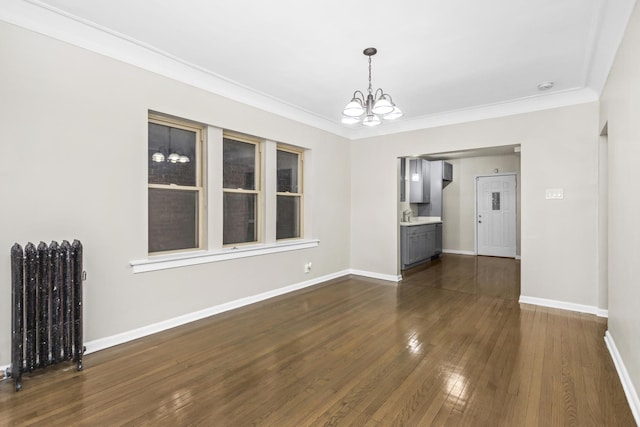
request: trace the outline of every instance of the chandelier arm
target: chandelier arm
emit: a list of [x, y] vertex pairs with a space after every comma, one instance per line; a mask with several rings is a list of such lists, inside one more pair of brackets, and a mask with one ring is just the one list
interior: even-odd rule
[[[374, 96], [375, 100], [377, 100], [383, 98], [388, 95], [384, 93], [384, 91], [380, 88], [379, 87], [376, 91]], [[380, 95], [377, 94], [381, 93], [380, 94]]]
[[[353, 95], [353, 100], [357, 100], [361, 102], [364, 105], [366, 97], [365, 96], [363, 92], [359, 90], [356, 90]], [[359, 97], [358, 98], [358, 93], [361, 96]]]

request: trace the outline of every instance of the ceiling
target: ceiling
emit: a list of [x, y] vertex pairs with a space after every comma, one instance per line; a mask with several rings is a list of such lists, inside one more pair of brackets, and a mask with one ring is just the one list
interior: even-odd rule
[[[328, 0], [309, 2], [290, 0], [185, 0], [179, 1], [109, 0], [2, 0], [0, 18], [220, 94], [352, 139], [591, 101], [599, 96], [635, 0], [448, 0], [406, 0], [398, 2], [363, 0]], [[373, 88], [382, 87], [405, 113], [403, 118], [371, 129], [358, 126], [353, 128], [340, 124], [341, 112], [355, 90], [367, 90], [367, 59], [361, 51], [370, 46], [378, 48], [372, 67]], [[538, 91], [539, 82], [554, 81], [553, 89]]]

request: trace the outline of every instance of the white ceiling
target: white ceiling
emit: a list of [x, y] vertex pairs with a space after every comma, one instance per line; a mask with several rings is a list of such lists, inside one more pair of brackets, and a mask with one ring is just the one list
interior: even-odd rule
[[[351, 138], [388, 133], [595, 100], [600, 93], [635, 0], [404, 0], [395, 2], [370, 0], [327, 0], [311, 2], [291, 0], [183, 0], [179, 1], [121, 0], [1, 0], [0, 18], [117, 58], [273, 112]], [[373, 88], [382, 87], [405, 113], [405, 118], [372, 129], [350, 128], [340, 124], [341, 111], [356, 89], [364, 91], [367, 85], [367, 59], [361, 51], [371, 45], [379, 50], [373, 58]], [[556, 83], [550, 91], [539, 92], [537, 84], [548, 80]]]

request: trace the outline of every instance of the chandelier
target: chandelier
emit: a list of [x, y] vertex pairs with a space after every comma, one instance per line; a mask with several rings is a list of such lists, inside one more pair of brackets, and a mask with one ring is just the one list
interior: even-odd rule
[[172, 152], [166, 156], [163, 152], [157, 150], [151, 157], [151, 161], [158, 163], [166, 162], [175, 163], [190, 163], [190, 158], [185, 155], [181, 155], [175, 152]]
[[363, 54], [368, 56], [368, 64], [369, 78], [368, 82], [367, 97], [359, 90], [355, 91], [351, 100], [343, 110], [342, 123], [347, 124], [351, 124], [360, 123], [365, 126], [376, 126], [381, 124], [381, 118], [385, 120], [391, 120], [399, 118], [403, 115], [402, 111], [393, 103], [391, 96], [379, 88], [374, 92], [372, 88], [371, 79], [371, 57], [377, 53], [377, 49], [372, 47], [364, 49]]

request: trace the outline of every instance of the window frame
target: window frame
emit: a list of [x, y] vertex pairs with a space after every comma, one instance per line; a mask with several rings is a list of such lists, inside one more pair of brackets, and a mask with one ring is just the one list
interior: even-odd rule
[[277, 162], [277, 152], [282, 151], [292, 153], [298, 155], [298, 164], [297, 181], [298, 191], [297, 193], [285, 192], [278, 192], [276, 187], [276, 212], [277, 210], [277, 196], [298, 197], [299, 201], [298, 210], [298, 216], [299, 220], [298, 229], [298, 236], [296, 237], [283, 238], [279, 239], [277, 237], [277, 216], [276, 219], [276, 240], [277, 242], [301, 239], [304, 237], [304, 156], [304, 150], [286, 145], [278, 144], [276, 147], [276, 166], [275, 164], [276, 176], [278, 171]]
[[223, 249], [234, 248], [243, 246], [261, 244], [263, 240], [262, 220], [264, 215], [262, 207], [263, 194], [262, 171], [262, 151], [264, 141], [258, 138], [243, 134], [225, 130], [222, 131], [222, 144], [224, 147], [224, 140], [226, 139], [254, 145], [254, 190], [250, 190], [238, 188], [228, 188], [224, 186], [224, 164], [225, 166], [224, 149], [220, 163], [222, 171], [222, 208], [224, 211], [224, 194], [252, 194], [256, 196], [255, 207], [255, 216], [254, 220], [255, 228], [255, 240], [246, 242], [241, 242], [224, 244], [224, 232], [225, 226], [223, 214], [221, 232], [222, 232], [221, 239]]
[[[158, 114], [148, 113], [147, 128], [149, 123], [152, 123], [193, 132], [196, 134], [195, 149], [196, 181], [195, 186], [190, 186], [171, 184], [153, 184], [149, 183], [149, 170], [147, 170], [147, 203], [150, 189], [192, 192], [197, 192], [197, 213], [196, 230], [197, 246], [192, 248], [185, 248], [151, 252], [149, 248], [149, 226], [147, 222], [147, 252], [149, 256], [158, 256], [191, 252], [196, 251], [200, 251], [207, 248], [205, 219], [207, 214], [205, 196], [206, 192], [205, 184], [206, 180], [203, 173], [205, 169], [204, 161], [205, 157], [205, 143], [206, 127], [204, 126], [184, 119], [174, 118]], [[148, 221], [150, 213], [150, 206], [147, 204], [147, 221]], [[147, 156], [149, 145], [149, 135], [147, 135]]]

